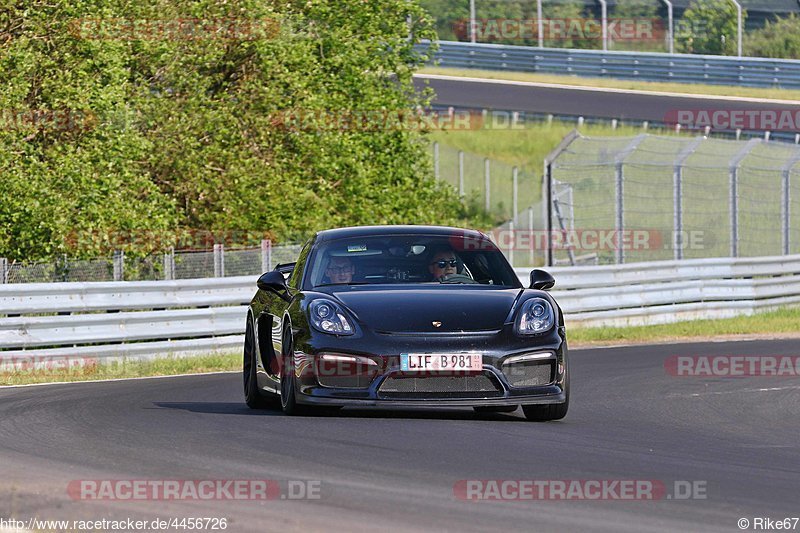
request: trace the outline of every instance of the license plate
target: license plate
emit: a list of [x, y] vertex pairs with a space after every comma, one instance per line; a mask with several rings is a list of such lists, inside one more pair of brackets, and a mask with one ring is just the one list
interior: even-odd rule
[[482, 358], [481, 354], [401, 354], [401, 370], [406, 372], [429, 371], [455, 371], [478, 372], [482, 371]]

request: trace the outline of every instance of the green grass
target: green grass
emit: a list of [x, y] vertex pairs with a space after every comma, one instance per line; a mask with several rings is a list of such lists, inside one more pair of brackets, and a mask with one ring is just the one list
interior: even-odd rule
[[90, 358], [69, 358], [53, 362], [49, 369], [21, 368], [21, 361], [13, 370], [8, 363], [0, 371], [0, 385], [21, 385], [41, 383], [84, 381], [162, 376], [210, 372], [240, 370], [242, 363], [242, 354], [227, 353], [203, 355], [194, 357], [171, 357], [148, 360], [129, 359], [108, 361]]
[[775, 88], [755, 88], [732, 86], [693, 84], [669, 82], [651, 82], [598, 78], [581, 77], [569, 75], [546, 74], [500, 71], [445, 68], [433, 67], [425, 67], [419, 71], [423, 74], [431, 74], [531, 82], [607, 88], [706, 95], [731, 96], [771, 99], [800, 101], [800, 90], [795, 90]]
[[568, 327], [568, 337], [571, 346], [635, 343], [660, 343], [683, 340], [697, 340], [718, 337], [761, 334], [774, 335], [800, 334], [800, 308], [784, 308], [774, 311], [729, 319], [688, 321], [662, 325], [610, 328], [590, 328]]

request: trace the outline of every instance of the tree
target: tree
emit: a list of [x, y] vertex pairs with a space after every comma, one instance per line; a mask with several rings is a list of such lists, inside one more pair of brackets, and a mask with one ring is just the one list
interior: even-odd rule
[[800, 18], [792, 13], [790, 16], [773, 21], [767, 21], [764, 27], [748, 34], [744, 44], [746, 56], [776, 58], [800, 59]]
[[[686, 53], [720, 55], [736, 55], [738, 50], [737, 35], [737, 10], [733, 3], [728, 0], [692, 0], [679, 23], [676, 29], [676, 50]], [[743, 11], [743, 22], [747, 13]]]
[[[21, 0], [0, 10], [0, 109], [32, 113], [41, 110], [91, 118], [75, 128], [32, 120], [0, 130], [0, 256], [32, 259], [64, 253], [88, 256], [107, 251], [101, 241], [69, 238], [77, 232], [111, 235], [130, 230], [239, 230], [268, 232], [279, 240], [296, 240], [315, 230], [338, 225], [381, 223], [456, 223], [464, 212], [451, 190], [434, 181], [423, 130], [380, 122], [380, 117], [405, 113], [427, 104], [427, 97], [414, 91], [412, 75], [425, 59], [413, 46], [421, 40], [434, 38], [430, 18], [411, 0], [377, 0], [363, 1], [311, 0], [218, 2], [214, 0], [70, 0], [59, 2]], [[372, 117], [368, 125], [339, 119], [353, 115]], [[286, 118], [297, 114], [310, 119], [299, 125]], [[236, 34], [225, 28], [230, 20], [239, 26]], [[157, 251], [140, 242], [139, 252]], [[219, 31], [202, 33], [216, 23]]]

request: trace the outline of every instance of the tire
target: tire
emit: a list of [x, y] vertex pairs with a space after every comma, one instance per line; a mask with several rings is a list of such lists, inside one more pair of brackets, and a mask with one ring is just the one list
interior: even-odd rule
[[306, 406], [299, 405], [296, 400], [296, 382], [294, 374], [293, 340], [290, 332], [288, 329], [284, 331], [282, 352], [283, 362], [280, 379], [281, 395], [280, 393], [281, 406], [283, 413], [290, 416], [302, 415], [307, 412]]
[[271, 406], [273, 402], [269, 399], [263, 396], [258, 386], [257, 379], [257, 369], [255, 343], [255, 337], [251, 321], [248, 316], [243, 354], [243, 380], [245, 401], [248, 407], [252, 409], [263, 409]]
[[519, 406], [515, 405], [513, 406], [474, 406], [473, 408], [475, 412], [480, 414], [499, 413], [511, 413], [516, 411]]
[[565, 382], [565, 388], [566, 398], [564, 402], [557, 404], [535, 405], [523, 405], [522, 408], [526, 418], [529, 421], [550, 421], [563, 419], [567, 414], [569, 406], [569, 371], [567, 367], [567, 374]]

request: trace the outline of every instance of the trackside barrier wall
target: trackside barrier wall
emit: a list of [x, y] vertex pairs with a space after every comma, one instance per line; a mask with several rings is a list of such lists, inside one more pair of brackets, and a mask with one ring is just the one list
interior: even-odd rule
[[[161, 355], [180, 355], [241, 350], [248, 302], [255, 292], [255, 277], [247, 276], [177, 281], [21, 284], [0, 286], [0, 359], [19, 357], [147, 357]], [[720, 318], [744, 315], [788, 305], [800, 305], [800, 255], [753, 258], [718, 258], [585, 267], [556, 267], [549, 269], [558, 282], [552, 292], [564, 310], [568, 326], [615, 326], [666, 323], [699, 318]], [[524, 286], [528, 286], [530, 269], [515, 269]]]
[[[800, 60], [719, 56], [546, 48], [512, 45], [482, 44], [448, 41], [441, 41], [432, 59], [441, 67], [567, 74], [590, 77], [630, 79], [638, 80], [760, 87], [800, 88]], [[420, 44], [418, 50], [425, 51], [427, 44]]]
[[[556, 286], [551, 292], [564, 311], [567, 325], [594, 326], [618, 326], [659, 324], [698, 319], [715, 319], [746, 315], [790, 305], [800, 305], [800, 255], [735, 259], [721, 258], [637, 263], [633, 264], [574, 267], [554, 267], [546, 269], [556, 278]], [[528, 285], [530, 269], [515, 269], [523, 285]]]

